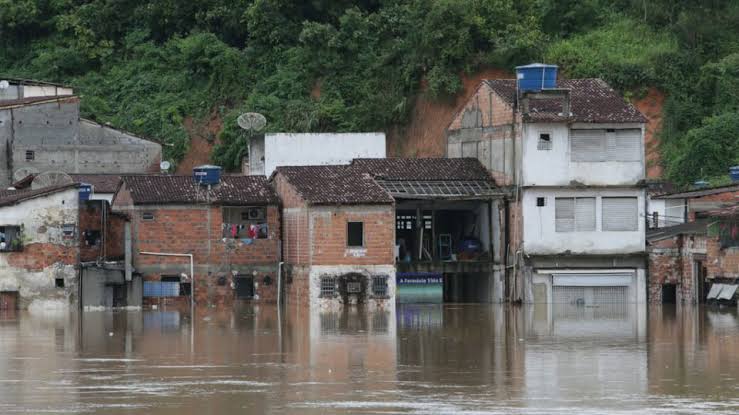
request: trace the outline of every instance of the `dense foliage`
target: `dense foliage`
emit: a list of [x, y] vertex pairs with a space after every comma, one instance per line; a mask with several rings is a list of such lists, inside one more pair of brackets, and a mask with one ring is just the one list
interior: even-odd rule
[[461, 73], [491, 66], [505, 68], [542, 59], [559, 64], [569, 77], [600, 76], [627, 94], [639, 94], [652, 85], [668, 93], [663, 136], [666, 170], [670, 177], [682, 183], [725, 173], [728, 166], [739, 163], [738, 141], [739, 33], [739, 3], [729, 0], [695, 2], [688, 0], [401, 0], [314, 0], [310, 2], [277, 0], [0, 0], [0, 74], [72, 83], [83, 96], [83, 115], [162, 141], [168, 157], [177, 161], [187, 152], [188, 136], [183, 126], [184, 117], [206, 118], [216, 113], [225, 118], [224, 128], [213, 161], [234, 169], [245, 150], [245, 138], [233, 121], [238, 112], [247, 110], [265, 113], [270, 131], [347, 131], [384, 130], [405, 123], [422, 79], [435, 99], [447, 99], [461, 90]]

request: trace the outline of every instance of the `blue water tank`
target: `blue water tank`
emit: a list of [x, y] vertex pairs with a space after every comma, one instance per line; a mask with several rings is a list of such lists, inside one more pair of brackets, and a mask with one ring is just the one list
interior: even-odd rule
[[557, 87], [557, 74], [558, 66], [539, 63], [535, 63], [516, 67], [517, 85], [517, 89], [519, 93], [531, 91], [540, 91], [544, 89], [552, 89]]
[[729, 168], [730, 178], [731, 176], [732, 181], [739, 181], [739, 165], [735, 166], [733, 166]]
[[79, 188], [79, 200], [81, 201], [85, 201], [90, 200], [91, 197], [93, 193], [93, 186], [90, 184], [84, 183], [80, 183]]
[[195, 182], [201, 185], [217, 185], [220, 181], [221, 171], [221, 167], [212, 165], [204, 165], [193, 168], [193, 178]]

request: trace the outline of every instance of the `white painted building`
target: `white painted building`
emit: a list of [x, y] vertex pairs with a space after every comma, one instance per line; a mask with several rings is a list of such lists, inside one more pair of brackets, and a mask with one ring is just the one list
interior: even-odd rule
[[[500, 184], [510, 184], [509, 206], [511, 213], [507, 264], [509, 268], [508, 291], [511, 299], [527, 302], [570, 303], [583, 305], [615, 302], [646, 303], [645, 241], [647, 206], [645, 186], [644, 125], [646, 118], [601, 80], [591, 79], [556, 81], [556, 66], [536, 65], [518, 69], [518, 80], [486, 80], [448, 128], [448, 156], [478, 157]], [[536, 88], [523, 87], [531, 73], [539, 77], [554, 68], [554, 76], [534, 84]], [[495, 155], [485, 149], [500, 149]]]
[[255, 136], [250, 140], [248, 168], [245, 165], [245, 173], [253, 175], [263, 175], [270, 176], [278, 166], [346, 165], [356, 158], [386, 158], [386, 142], [384, 133], [269, 133], [263, 136]]

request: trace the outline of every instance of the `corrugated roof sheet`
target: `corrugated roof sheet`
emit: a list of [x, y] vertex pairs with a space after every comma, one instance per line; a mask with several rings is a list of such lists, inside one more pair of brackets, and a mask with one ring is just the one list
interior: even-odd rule
[[74, 183], [57, 186], [55, 186], [34, 190], [29, 189], [17, 190], [4, 190], [0, 191], [0, 207], [5, 206], [13, 205], [26, 200], [42, 196], [77, 187], [79, 184]]
[[185, 204], [208, 203], [218, 205], [266, 205], [278, 203], [277, 197], [265, 176], [222, 176], [219, 184], [213, 187], [208, 192], [207, 187], [201, 186], [194, 182], [192, 176], [170, 175], [122, 175], [122, 181], [130, 191], [134, 204]]
[[733, 185], [720, 186], [711, 188], [701, 189], [676, 193], [667, 194], [655, 197], [661, 199], [695, 198], [728, 192], [732, 192], [739, 191], [739, 184], [731, 184]]
[[475, 158], [378, 158], [374, 159], [356, 159], [351, 163], [352, 167], [362, 172], [370, 174], [374, 177], [387, 180], [417, 180], [432, 181], [436, 180], [459, 181], [492, 180], [489, 174], [482, 164]]
[[74, 95], [59, 95], [57, 96], [52, 96], [32, 97], [9, 100], [0, 100], [0, 108], [14, 107], [21, 106], [30, 105], [48, 102], [53, 102], [72, 99], [78, 99], [78, 97]]
[[[604, 80], [593, 78], [565, 80], [558, 81], [558, 88], [570, 89], [570, 109], [573, 114], [569, 117], [561, 113], [562, 103], [554, 99], [531, 100], [529, 113], [524, 116], [525, 121], [544, 122], [561, 122], [566, 121], [592, 123], [643, 123], [648, 120], [631, 104], [615, 91]], [[485, 80], [487, 84], [510, 105], [515, 104], [516, 96], [516, 83], [512, 78], [505, 80]]]

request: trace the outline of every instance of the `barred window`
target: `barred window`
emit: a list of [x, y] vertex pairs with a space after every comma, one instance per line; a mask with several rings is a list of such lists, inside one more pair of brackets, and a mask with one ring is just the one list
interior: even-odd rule
[[320, 294], [321, 297], [333, 297], [336, 292], [336, 282], [334, 277], [321, 277]]
[[548, 133], [541, 133], [538, 140], [537, 147], [538, 150], [551, 150], [552, 148], [552, 144], [551, 135]]
[[378, 297], [386, 297], [388, 293], [388, 285], [387, 276], [372, 276], [372, 292], [373, 296]]

